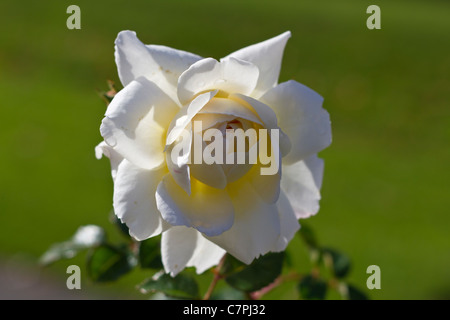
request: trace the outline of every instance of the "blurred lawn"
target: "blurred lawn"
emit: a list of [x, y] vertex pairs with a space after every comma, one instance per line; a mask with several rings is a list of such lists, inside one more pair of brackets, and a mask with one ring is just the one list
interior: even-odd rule
[[[318, 234], [321, 243], [335, 247], [349, 254], [354, 262], [350, 280], [359, 287], [365, 287], [367, 265], [376, 264], [381, 267], [382, 290], [368, 292], [373, 299], [450, 299], [450, 198], [449, 194], [450, 132], [450, 3], [446, 1], [335, 1], [255, 1], [143, 1], [3, 1], [0, 5], [0, 92], [1, 96], [0, 163], [0, 254], [5, 260], [18, 254], [37, 259], [53, 242], [65, 240], [82, 224], [98, 224], [112, 231], [107, 217], [112, 204], [112, 186], [108, 160], [96, 161], [93, 148], [101, 139], [98, 129], [106, 106], [96, 95], [96, 89], [106, 89], [106, 79], [118, 80], [113, 53], [113, 43], [118, 31], [126, 29], [135, 30], [142, 42], [167, 45], [217, 59], [239, 48], [291, 30], [293, 35], [286, 48], [280, 81], [295, 79], [309, 86], [324, 96], [326, 109], [330, 112], [333, 132], [333, 145], [320, 154], [326, 161], [321, 212], [309, 221]], [[116, 284], [99, 287], [119, 292], [119, 297], [142, 297], [135, 293], [134, 285], [150, 273], [134, 273]], [[381, 7], [382, 30], [366, 29], [366, 7], [375, 3]], [[72, 3], [81, 7], [82, 30], [68, 30], [66, 9]], [[308, 266], [304, 246], [296, 239], [289, 248], [299, 265]], [[63, 262], [50, 269], [64, 279], [67, 263]], [[274, 291], [273, 298], [289, 298], [289, 294]], [[86, 283], [85, 290], [99, 286]]]

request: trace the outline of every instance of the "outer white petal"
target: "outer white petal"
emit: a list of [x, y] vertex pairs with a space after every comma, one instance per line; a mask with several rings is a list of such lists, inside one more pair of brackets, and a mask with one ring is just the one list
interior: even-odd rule
[[113, 201], [115, 213], [119, 219], [127, 225], [130, 231], [130, 235], [140, 241], [159, 234], [169, 226], [162, 219], [156, 205], [155, 194], [157, 187], [167, 170], [163, 168], [155, 170], [147, 170], [137, 167], [127, 160], [123, 160], [119, 166], [114, 184], [114, 190]]
[[114, 181], [116, 176], [119, 164], [122, 162], [123, 158], [120, 154], [116, 152], [113, 148], [108, 145], [103, 141], [102, 142], [98, 144], [95, 148], [95, 155], [97, 159], [101, 159], [103, 155], [110, 159], [111, 167], [111, 174]]
[[257, 98], [273, 87], [278, 83], [278, 79], [280, 72], [283, 53], [287, 40], [291, 37], [291, 33], [289, 31], [268, 40], [244, 48], [232, 53], [228, 57], [233, 57], [251, 62], [259, 68], [259, 78], [255, 90], [252, 95]]
[[112, 147], [122, 156], [128, 160], [141, 167], [147, 169], [152, 169], [161, 165], [164, 161], [164, 139], [166, 131], [172, 117], [176, 114], [179, 109], [175, 103], [153, 83], [143, 78], [139, 78], [131, 83], [117, 94], [108, 107], [100, 128], [101, 133], [106, 143]]
[[328, 112], [322, 108], [323, 98], [313, 90], [295, 81], [291, 80], [280, 84], [266, 93], [260, 100], [270, 106], [276, 112], [279, 127], [288, 135], [292, 146], [289, 154], [283, 158], [283, 163], [291, 164], [318, 152], [327, 147], [331, 142], [331, 126]]
[[226, 252], [225, 250], [218, 246], [213, 243], [204, 237], [201, 233], [194, 229], [197, 234], [197, 239], [196, 248], [190, 260], [188, 261], [187, 266], [188, 267], [192, 266], [196, 268], [197, 273], [200, 274], [212, 267], [218, 264]]
[[142, 76], [156, 83], [162, 89], [173, 98], [176, 99], [176, 92], [178, 77], [192, 64], [201, 59], [201, 57], [187, 52], [163, 46], [155, 45], [145, 45], [136, 37], [136, 33], [132, 31], [123, 31], [119, 33], [115, 42], [115, 57], [120, 79], [123, 85], [126, 86], [132, 81]]
[[280, 234], [280, 222], [277, 208], [275, 204], [268, 204], [261, 200], [259, 196], [245, 179], [240, 179], [228, 187], [235, 211], [235, 220], [232, 228], [218, 236], [207, 238], [224, 249], [238, 259], [247, 264], [251, 263], [253, 259], [270, 251], [274, 248], [274, 244], [278, 241]]
[[298, 221], [294, 211], [287, 197], [283, 191], [280, 194], [280, 195], [276, 204], [278, 211], [280, 219], [280, 230], [281, 228], [280, 236], [274, 247], [273, 251], [277, 252], [284, 251], [291, 240], [294, 236], [296, 232], [300, 229], [300, 225]]
[[283, 173], [281, 181], [281, 187], [286, 194], [295, 212], [297, 218], [306, 218], [317, 213], [319, 209], [319, 200], [321, 199], [320, 190], [322, 183], [324, 165], [323, 160], [317, 157], [317, 155], [313, 155], [303, 160], [291, 165], [283, 165]]
[[196, 95], [202, 92], [219, 89], [228, 93], [241, 93], [247, 95], [254, 91], [258, 78], [259, 72], [257, 67], [251, 63], [233, 58], [229, 58], [225, 59], [220, 62], [211, 58], [206, 58], [191, 65], [180, 77], [178, 83], [178, 96], [179, 100], [182, 104], [186, 104]]
[[191, 179], [191, 194], [189, 195], [178, 185], [170, 174], [164, 177], [162, 181], [158, 186], [156, 193], [156, 198], [157, 206], [162, 216], [167, 222], [173, 226], [181, 226], [193, 227], [206, 235], [213, 236], [221, 234], [233, 225], [234, 215], [234, 208], [226, 190], [217, 189], [202, 183], [195, 179]]
[[181, 226], [171, 228], [162, 234], [161, 245], [162, 261], [164, 266], [165, 272], [175, 276], [186, 267], [194, 266], [198, 274], [202, 273], [215, 265], [217, 265], [225, 253], [225, 251], [205, 238], [196, 229]]

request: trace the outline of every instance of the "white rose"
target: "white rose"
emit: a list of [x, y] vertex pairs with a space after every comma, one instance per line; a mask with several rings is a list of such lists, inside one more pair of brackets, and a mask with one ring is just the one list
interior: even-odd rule
[[[278, 84], [278, 80], [284, 48], [291, 32], [239, 50], [218, 61], [160, 45], [145, 45], [138, 40], [134, 32], [124, 31], [119, 33], [115, 43], [115, 56], [120, 79], [124, 87], [114, 98], [107, 110], [100, 129], [104, 141], [96, 147], [97, 159], [104, 155], [110, 158], [114, 183], [113, 203], [116, 215], [129, 227], [131, 236], [140, 241], [162, 233], [161, 250], [165, 272], [175, 275], [187, 266], [194, 266], [199, 274], [217, 264], [226, 251], [248, 265], [255, 258], [268, 252], [283, 251], [299, 227], [298, 219], [308, 217], [318, 212], [323, 168], [323, 162], [316, 154], [331, 143], [330, 115], [322, 108], [322, 96], [293, 80]], [[201, 121], [203, 128], [230, 129], [279, 129], [279, 153], [273, 151], [270, 159], [277, 165], [277, 174], [261, 175], [262, 164], [191, 164], [193, 149], [174, 157], [172, 151], [181, 141], [182, 133], [190, 132], [189, 146], [194, 140], [194, 121]], [[260, 146], [264, 135], [260, 134], [256, 145]], [[209, 145], [205, 140], [200, 152]], [[250, 146], [245, 149], [247, 157]], [[282, 163], [276, 161], [278, 155]]]

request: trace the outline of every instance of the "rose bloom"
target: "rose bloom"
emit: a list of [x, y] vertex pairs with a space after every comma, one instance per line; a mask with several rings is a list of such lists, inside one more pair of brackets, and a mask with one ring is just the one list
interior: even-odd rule
[[[131, 236], [140, 241], [161, 234], [161, 252], [165, 271], [174, 276], [186, 267], [194, 266], [199, 274], [217, 264], [226, 252], [247, 264], [265, 253], [283, 251], [300, 226], [298, 220], [313, 215], [318, 212], [323, 171], [323, 162], [316, 154], [331, 143], [331, 127], [328, 113], [322, 108], [323, 98], [313, 90], [293, 80], [278, 84], [278, 80], [284, 48], [291, 34], [287, 32], [265, 41], [241, 49], [219, 60], [204, 58], [194, 54], [160, 45], [144, 45], [132, 31], [121, 31], [115, 42], [115, 58], [120, 79], [124, 87], [114, 98], [108, 107], [100, 128], [104, 140], [96, 148], [96, 157], [101, 158], [103, 154], [110, 159], [114, 184], [113, 206], [117, 217], [128, 226]], [[191, 138], [202, 132], [194, 132], [193, 121], [201, 121], [202, 130], [214, 128], [224, 132], [228, 129], [279, 129], [279, 151], [272, 147], [269, 158], [279, 167], [275, 174], [260, 174], [264, 166], [259, 160], [256, 164], [204, 163], [191, 164], [192, 153], [198, 152], [193, 148], [172, 157], [172, 151], [187, 131]], [[261, 139], [271, 140], [260, 133], [255, 144], [260, 146]], [[211, 142], [204, 139], [200, 151], [205, 150]], [[250, 141], [245, 150], [246, 155], [253, 146]]]

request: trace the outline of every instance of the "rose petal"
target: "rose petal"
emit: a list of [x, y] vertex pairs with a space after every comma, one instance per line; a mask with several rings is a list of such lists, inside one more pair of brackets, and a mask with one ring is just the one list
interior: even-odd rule
[[290, 140], [292, 146], [289, 154], [283, 158], [283, 163], [291, 164], [296, 162], [320, 151], [328, 146], [331, 142], [331, 126], [328, 112], [322, 108], [323, 98], [313, 90], [295, 81], [291, 80], [280, 84], [263, 95], [260, 100], [270, 106], [276, 112], [279, 127], [286, 133]]
[[177, 140], [186, 128], [191, 122], [191, 121], [200, 110], [217, 94], [217, 90], [198, 95], [190, 104], [183, 107], [179, 111], [173, 118], [169, 126], [168, 133], [166, 140], [166, 146], [170, 145], [176, 140]]
[[164, 177], [162, 181], [158, 186], [156, 196], [157, 206], [163, 218], [173, 226], [177, 226], [182, 225], [195, 228], [206, 235], [215, 236], [220, 234], [227, 230], [232, 226], [234, 217], [234, 209], [226, 190], [222, 190], [214, 188], [202, 183], [195, 179], [191, 179], [191, 195], [189, 195], [177, 184], [172, 176], [169, 174]]
[[184, 189], [187, 194], [191, 194], [190, 175], [190, 167], [189, 165], [191, 156], [192, 140], [193, 139], [192, 135], [191, 124], [189, 123], [187, 127], [183, 130], [181, 134], [174, 143], [169, 146], [167, 146], [165, 151], [166, 155], [166, 163], [169, 171], [178, 185]]
[[232, 115], [220, 114], [198, 113], [193, 121], [198, 121], [201, 123], [201, 127], [193, 125], [193, 129], [195, 133], [199, 133], [204, 130], [208, 129], [217, 125], [221, 123], [225, 123], [233, 120], [237, 118], [236, 117]]
[[252, 110], [241, 104], [233, 100], [226, 98], [221, 98], [215, 97], [208, 102], [199, 112], [199, 114], [215, 114], [228, 115], [245, 119], [260, 124], [262, 124], [260, 120], [256, 114]]
[[[203, 183], [214, 188], [220, 189], [224, 189], [227, 184], [227, 179], [221, 164], [214, 163], [210, 164], [206, 164], [203, 159], [202, 163], [196, 164], [194, 161], [189, 165], [192, 176], [193, 177]], [[202, 140], [202, 153], [205, 148], [207, 144]]]
[[197, 230], [188, 228], [190, 230], [194, 230], [197, 234], [197, 241], [196, 245], [195, 250], [191, 258], [186, 265], [188, 267], [192, 266], [196, 268], [197, 274], [200, 274], [212, 267], [218, 264], [224, 255], [225, 255], [226, 251], [213, 243], [207, 239], [199, 232]]
[[233, 94], [229, 96], [229, 100], [235, 101], [239, 104], [244, 106], [249, 109], [253, 111], [258, 117], [264, 125], [265, 127], [270, 128], [278, 128], [277, 122], [277, 118], [275, 112], [268, 106], [253, 98], [240, 94]]
[[205, 238], [195, 229], [181, 226], [171, 228], [162, 234], [161, 245], [162, 262], [166, 273], [170, 273], [172, 277], [175, 276], [186, 267], [192, 266], [196, 268], [196, 272], [200, 274], [217, 264], [226, 252], [221, 248]]
[[228, 185], [228, 190], [235, 209], [235, 216], [232, 228], [224, 232], [220, 235], [212, 237], [207, 236], [207, 238], [224, 249], [238, 259], [247, 264], [251, 263], [253, 259], [272, 250], [280, 235], [280, 222], [278, 212], [275, 204], [268, 204], [261, 200], [259, 196], [244, 178]]
[[225, 59], [220, 62], [211, 58], [206, 58], [193, 64], [184, 72], [181, 75], [178, 82], [178, 96], [179, 100], [182, 104], [186, 104], [199, 93], [212, 90], [221, 90], [228, 93], [235, 93], [250, 94], [255, 88], [258, 78], [259, 73], [257, 67], [251, 63], [233, 58], [229, 58]]
[[118, 167], [124, 158], [112, 148], [103, 141], [102, 142], [98, 144], [95, 148], [95, 155], [97, 159], [101, 159], [103, 155], [110, 159], [111, 167], [111, 174], [114, 182], [116, 176]]
[[285, 193], [282, 190], [276, 204], [278, 211], [280, 219], [280, 236], [275, 245], [272, 251], [277, 252], [284, 251], [289, 243], [292, 239], [297, 231], [300, 229], [300, 225], [298, 221], [294, 211]]
[[126, 86], [132, 81], [142, 76], [154, 82], [165, 92], [175, 99], [178, 79], [182, 72], [184, 72], [189, 66], [197, 61], [202, 59], [201, 57], [191, 53], [159, 45], [145, 45], [136, 37], [136, 33], [132, 31], [123, 31], [119, 33], [115, 42], [115, 57], [120, 79], [123, 85]]
[[264, 128], [270, 130], [274, 129], [279, 131], [279, 146], [281, 153], [282, 157], [286, 156], [290, 152], [291, 148], [291, 143], [288, 136], [281, 129], [278, 125], [277, 117], [274, 111], [267, 105], [253, 98], [239, 94], [232, 94], [229, 98], [236, 101], [250, 109], [255, 113], [256, 113], [263, 123]]
[[168, 227], [167, 223], [163, 221], [156, 205], [155, 194], [158, 185], [167, 170], [163, 168], [155, 170], [147, 170], [137, 167], [127, 160], [123, 160], [119, 166], [114, 184], [114, 193], [113, 197], [114, 211], [118, 218], [128, 226], [131, 236], [140, 241], [159, 234]]
[[[249, 164], [247, 161], [245, 164], [223, 164], [222, 167], [226, 177], [228, 183], [231, 183], [236, 181], [242, 177], [247, 174], [247, 173], [253, 166], [253, 164]], [[238, 156], [241, 156], [248, 160], [248, 153], [247, 153], [243, 155], [239, 155], [239, 153], [234, 153], [234, 156], [236, 160]]]
[[161, 239], [161, 253], [163, 265], [166, 273], [169, 273], [173, 276], [175, 276], [186, 267], [187, 263], [194, 253], [197, 240], [197, 235], [195, 229], [179, 226], [177, 227], [172, 227], [163, 233]]
[[281, 181], [281, 187], [286, 194], [296, 214], [296, 218], [306, 218], [317, 213], [319, 209], [319, 201], [321, 198], [320, 191], [322, 183], [324, 165], [323, 160], [317, 157], [317, 155], [314, 155], [291, 165], [283, 165], [283, 173]]
[[261, 164], [255, 164], [246, 176], [249, 182], [260, 197], [262, 201], [270, 204], [277, 202], [280, 194], [281, 168], [276, 174], [270, 175], [265, 175], [261, 174]]
[[108, 107], [100, 128], [101, 133], [106, 143], [112, 147], [122, 156], [136, 165], [146, 169], [152, 169], [161, 165], [164, 161], [164, 139], [166, 131], [171, 119], [179, 109], [175, 103], [154, 84], [143, 77], [132, 82], [117, 94]]
[[287, 40], [291, 37], [291, 33], [288, 31], [275, 37], [267, 40], [244, 48], [230, 54], [226, 57], [233, 57], [250, 62], [257, 66], [259, 70], [259, 76], [258, 81], [252, 96], [258, 98], [268, 90], [274, 87], [278, 83], [278, 79], [280, 72], [283, 53]]

